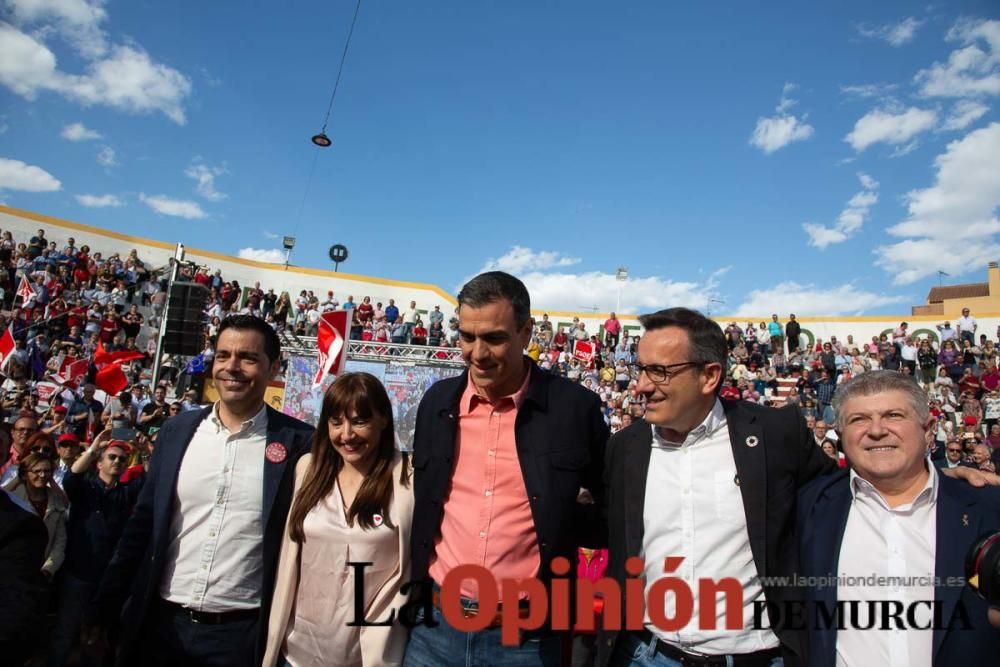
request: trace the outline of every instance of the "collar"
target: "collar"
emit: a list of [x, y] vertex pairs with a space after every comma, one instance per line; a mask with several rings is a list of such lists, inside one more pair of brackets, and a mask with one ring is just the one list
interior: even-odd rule
[[938, 491], [938, 474], [935, 465], [928, 465], [925, 460], [925, 467], [928, 471], [928, 477], [923, 488], [911, 502], [891, 509], [882, 495], [875, 486], [858, 475], [854, 469], [850, 469], [849, 478], [852, 501], [856, 502], [859, 495], [875, 499], [884, 509], [896, 512], [909, 511], [928, 504], [932, 505], [936, 502]]
[[[250, 419], [242, 422], [238, 433], [260, 430], [266, 430], [267, 422], [266, 404], [263, 404], [257, 413]], [[210, 421], [215, 427], [217, 433], [226, 428], [219, 416], [219, 409], [220, 403], [218, 400], [213, 406], [210, 415]]]
[[513, 394], [501, 397], [494, 401], [489, 401], [486, 397], [479, 394], [471, 378], [471, 371], [467, 377], [466, 386], [461, 396], [459, 406], [459, 415], [464, 416], [470, 414], [472, 410], [479, 401], [496, 405], [501, 405], [508, 401], [512, 401], [516, 409], [520, 409], [527, 395], [532, 373], [531, 366], [526, 364], [526, 370], [525, 377], [520, 386]]
[[680, 447], [691, 446], [702, 440], [712, 436], [718, 430], [726, 425], [727, 421], [722, 403], [717, 397], [713, 407], [701, 424], [692, 430], [682, 443], [671, 442], [661, 436], [656, 425], [651, 425], [652, 437], [654, 446], [669, 449], [676, 449]]

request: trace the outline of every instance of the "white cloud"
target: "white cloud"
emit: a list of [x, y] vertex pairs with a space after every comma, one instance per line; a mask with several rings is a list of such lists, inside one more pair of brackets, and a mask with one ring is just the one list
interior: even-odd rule
[[516, 274], [540, 270], [546, 270], [556, 267], [566, 267], [579, 263], [581, 259], [568, 257], [554, 251], [534, 251], [529, 248], [521, 246], [513, 246], [507, 253], [496, 259], [490, 258], [479, 272], [496, 270]]
[[797, 104], [797, 100], [791, 98], [789, 94], [796, 88], [795, 84], [786, 83], [783, 88], [782, 95], [775, 109], [776, 115], [769, 117], [759, 117], [755, 128], [750, 139], [750, 144], [760, 149], [766, 154], [770, 154], [793, 142], [808, 139], [814, 132], [814, 128], [806, 122], [807, 115], [803, 114], [801, 118], [787, 112]]
[[830, 245], [844, 242], [850, 238], [859, 231], [869, 217], [869, 210], [878, 200], [877, 190], [879, 185], [873, 178], [864, 173], [857, 173], [863, 189], [856, 193], [849, 201], [838, 217], [837, 222], [831, 226], [826, 226], [815, 223], [804, 223], [803, 228], [809, 237], [809, 245], [822, 249]]
[[238, 257], [257, 261], [280, 264], [284, 264], [286, 255], [284, 251], [277, 249], [259, 249], [249, 247], [238, 250]]
[[537, 309], [608, 312], [616, 309], [620, 293], [620, 312], [627, 313], [647, 312], [673, 305], [681, 305], [704, 310], [710, 299], [717, 298], [717, 282], [730, 268], [725, 267], [714, 272], [703, 282], [675, 281], [654, 276], [630, 276], [626, 282], [618, 281], [614, 272], [572, 272], [564, 270], [580, 261], [557, 252], [545, 251], [537, 252], [521, 246], [516, 246], [501, 258], [487, 260], [478, 273], [491, 270], [504, 270], [516, 275], [525, 283], [531, 295], [532, 307]]
[[280, 238], [281, 237], [277, 234], [267, 230], [263, 230], [262, 233], [266, 238], [273, 240]]
[[108, 16], [103, 8], [104, 0], [7, 0], [16, 23], [27, 26], [40, 26], [42, 30], [52, 32], [60, 36], [84, 57], [95, 58], [104, 54], [107, 49], [107, 38], [100, 25]]
[[1000, 223], [995, 214], [1000, 201], [1000, 123], [995, 122], [986, 127], [972, 131], [963, 138], [949, 143], [944, 153], [936, 158], [937, 175], [933, 186], [907, 193], [908, 218], [888, 229], [889, 233], [904, 240], [876, 248], [877, 263], [893, 276], [895, 284], [909, 284], [943, 270], [954, 276], [981, 270], [982, 266], [1000, 256], [1000, 246], [994, 237], [1000, 230]]
[[217, 191], [215, 187], [215, 178], [228, 172], [224, 167], [211, 167], [196, 161], [184, 171], [186, 176], [195, 180], [197, 193], [209, 201], [220, 201], [229, 196], [224, 193]]
[[98, 163], [103, 166], [108, 168], [118, 166], [118, 163], [115, 150], [109, 146], [104, 145], [98, 153], [96, 158]]
[[1000, 94], [1000, 20], [972, 20], [964, 19], [957, 22], [946, 35], [946, 40], [960, 43], [961, 48], [952, 51], [946, 63], [935, 62], [930, 68], [921, 70], [913, 77], [922, 95], [929, 97], [962, 97]]
[[102, 135], [96, 131], [87, 128], [81, 123], [77, 122], [65, 126], [61, 133], [62, 138], [72, 142], [76, 142], [101, 139]]
[[875, 143], [885, 143], [893, 145], [906, 144], [917, 135], [932, 128], [937, 121], [937, 114], [933, 111], [911, 107], [903, 112], [894, 112], [890, 110], [873, 110], [858, 120], [853, 129], [844, 139], [859, 153]]
[[863, 37], [883, 40], [896, 48], [910, 42], [914, 39], [917, 30], [923, 22], [913, 17], [908, 17], [897, 23], [875, 26], [859, 25], [857, 29]]
[[0, 52], [5, 56], [0, 61], [0, 83], [30, 101], [41, 91], [53, 91], [86, 106], [102, 105], [133, 113], [161, 112], [178, 124], [184, 124], [186, 120], [183, 105], [192, 88], [190, 80], [178, 71], [166, 65], [155, 62], [138, 44], [113, 46], [103, 57], [87, 62], [83, 74], [71, 74], [58, 70], [55, 54], [39, 40], [6, 23], [0, 23]]
[[941, 128], [943, 130], [960, 130], [964, 129], [979, 119], [989, 111], [989, 107], [981, 102], [967, 99], [957, 101], [950, 114], [945, 120]]
[[827, 288], [819, 287], [813, 284], [803, 284], [793, 281], [786, 281], [764, 289], [753, 290], [746, 296], [744, 301], [736, 310], [736, 315], [757, 317], [774, 312], [793, 312], [799, 315], [827, 315], [862, 314], [873, 309], [908, 302], [908, 297], [895, 296], [863, 290], [851, 283]]
[[872, 84], [843, 85], [839, 88], [843, 94], [863, 98], [882, 98], [886, 99], [891, 98], [892, 93], [898, 88], [898, 84], [878, 83]]
[[141, 192], [139, 197], [142, 202], [158, 213], [165, 215], [190, 219], [203, 219], [208, 217], [197, 202], [186, 200], [175, 199], [162, 195], [152, 195], [148, 196]]
[[86, 207], [96, 208], [111, 207], [120, 207], [125, 204], [120, 198], [115, 195], [110, 194], [102, 195], [80, 194], [75, 196], [76, 200], [82, 205]]
[[31, 192], [49, 192], [61, 190], [61, 182], [45, 170], [37, 166], [27, 164], [19, 160], [0, 158], [0, 190], [17, 190]]

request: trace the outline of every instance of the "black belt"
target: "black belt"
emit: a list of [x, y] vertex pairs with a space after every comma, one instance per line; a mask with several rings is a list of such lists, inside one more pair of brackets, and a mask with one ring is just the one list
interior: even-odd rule
[[222, 612], [207, 612], [194, 610], [166, 600], [161, 599], [162, 605], [173, 614], [182, 616], [197, 624], [218, 625], [248, 620], [254, 620], [258, 618], [260, 613], [260, 608]]
[[[656, 651], [662, 655], [678, 662], [682, 665], [691, 665], [706, 666], [727, 665], [727, 655], [709, 655], [688, 653], [654, 635], [648, 630], [643, 630], [639, 637], [641, 641], [648, 644], [655, 639], [656, 643]], [[750, 653], [728, 654], [733, 660], [732, 664], [736, 667], [768, 667], [774, 659], [782, 655], [780, 648], [772, 648]]]

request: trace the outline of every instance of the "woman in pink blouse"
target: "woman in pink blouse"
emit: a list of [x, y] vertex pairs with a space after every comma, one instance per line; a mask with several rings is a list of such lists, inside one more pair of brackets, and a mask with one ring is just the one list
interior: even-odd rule
[[391, 403], [380, 381], [367, 373], [348, 373], [340, 376], [326, 392], [311, 450], [296, 465], [295, 491], [280, 558], [263, 665], [267, 667], [336, 665], [362, 667], [401, 664], [408, 633], [398, 621], [390, 625], [350, 626], [355, 617], [355, 569], [348, 562], [371, 562], [364, 570], [363, 603], [365, 618], [372, 623], [385, 620], [406, 601], [399, 589], [409, 576], [409, 540], [413, 503], [408, 457], [396, 450]]

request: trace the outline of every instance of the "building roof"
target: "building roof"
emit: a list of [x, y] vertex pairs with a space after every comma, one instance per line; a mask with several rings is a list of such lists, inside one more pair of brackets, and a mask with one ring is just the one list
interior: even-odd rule
[[927, 298], [927, 303], [938, 303], [948, 300], [981, 297], [985, 297], [989, 296], [989, 286], [987, 282], [981, 283], [974, 283], [934, 287], [931, 289]]

